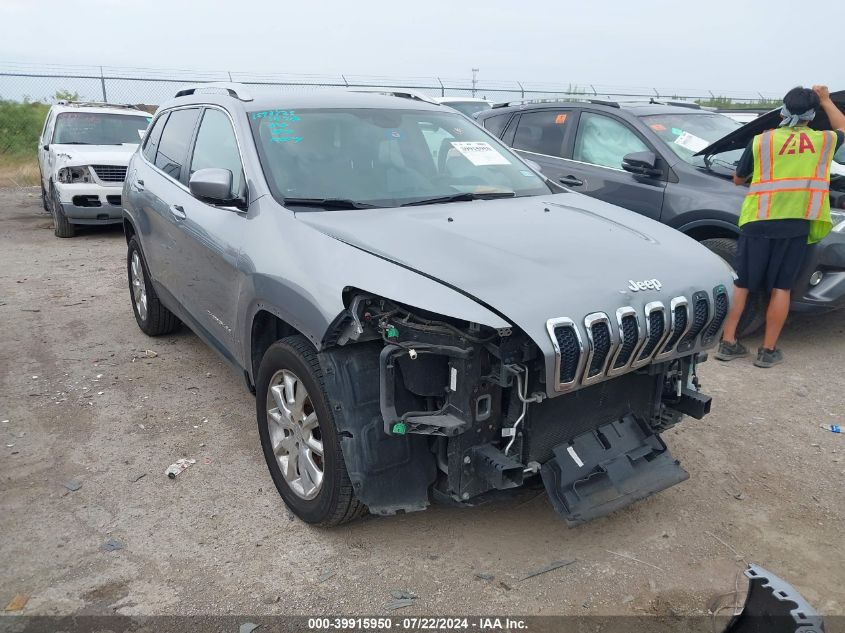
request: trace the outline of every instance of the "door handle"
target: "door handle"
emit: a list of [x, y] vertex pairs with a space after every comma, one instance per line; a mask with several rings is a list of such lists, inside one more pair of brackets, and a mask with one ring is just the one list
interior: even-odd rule
[[184, 219], [187, 217], [183, 207], [179, 205], [174, 204], [169, 207], [171, 214], [180, 219]]
[[572, 175], [569, 175], [564, 177], [559, 178], [559, 182], [564, 185], [576, 187], [574, 186], [580, 186], [584, 185], [584, 181]]

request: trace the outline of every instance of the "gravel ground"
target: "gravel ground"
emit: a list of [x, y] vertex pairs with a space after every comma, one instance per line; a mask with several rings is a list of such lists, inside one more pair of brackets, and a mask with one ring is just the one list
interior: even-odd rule
[[[824, 431], [819, 425], [844, 422], [843, 367], [845, 356], [842, 313], [790, 320], [782, 342], [788, 362], [772, 370], [758, 370], [747, 361], [702, 366], [703, 390], [714, 396], [713, 413], [703, 421], [687, 420], [664, 437], [691, 476], [688, 481], [625, 510], [575, 529], [568, 529], [537, 490], [473, 509], [434, 507], [425, 512], [389, 518], [370, 517], [334, 530], [312, 529], [289, 515], [272, 485], [260, 451], [253, 400], [240, 377], [188, 330], [154, 340], [138, 330], [129, 305], [125, 268], [125, 242], [119, 228], [87, 230], [74, 239], [57, 240], [35, 189], [0, 190], [0, 491], [0, 608], [21, 592], [30, 596], [23, 614], [279, 614], [383, 614], [394, 590], [413, 591], [419, 598], [397, 614], [698, 614], [718, 595], [733, 590], [745, 561], [755, 561], [788, 580], [824, 614], [845, 614], [845, 558], [841, 539], [845, 520], [845, 436]], [[519, 575], [559, 559], [576, 559], [575, 563], [521, 582]], [[197, 462], [173, 481], [165, 477], [164, 468], [182, 456]]]

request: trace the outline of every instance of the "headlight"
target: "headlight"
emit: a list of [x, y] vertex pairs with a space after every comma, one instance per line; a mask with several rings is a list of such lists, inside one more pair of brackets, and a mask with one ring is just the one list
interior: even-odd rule
[[57, 178], [60, 182], [68, 184], [73, 183], [87, 183], [92, 181], [89, 168], [86, 166], [77, 166], [73, 167], [65, 167], [58, 170]]
[[841, 211], [834, 211], [832, 210], [830, 214], [833, 225], [833, 230], [837, 232], [845, 232], [845, 212]]

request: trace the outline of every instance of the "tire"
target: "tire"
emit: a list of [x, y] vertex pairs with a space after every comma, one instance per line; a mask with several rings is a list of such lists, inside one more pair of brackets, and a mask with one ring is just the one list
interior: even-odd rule
[[145, 259], [136, 238], [132, 237], [129, 241], [127, 255], [127, 269], [131, 304], [136, 321], [140, 329], [149, 336], [157, 336], [172, 333], [181, 325], [179, 319], [161, 303], [153, 287]]
[[39, 180], [41, 191], [41, 197], [43, 210], [48, 213], [51, 213], [49, 198], [43, 184], [43, 178], [39, 171]]
[[[339, 525], [360, 517], [367, 510], [356, 497], [346, 469], [332, 412], [325, 389], [321, 368], [315, 350], [302, 335], [288, 337], [271, 345], [261, 361], [256, 382], [257, 418], [262, 449], [273, 481], [284, 502], [293, 513], [306, 523], [327, 527]], [[322, 454], [310, 448], [319, 444]], [[320, 474], [319, 483], [313, 483], [316, 478], [312, 473]], [[285, 412], [280, 404], [280, 397], [287, 406]]]
[[[744, 311], [740, 319], [737, 331], [737, 337], [744, 337], [755, 333], [764, 325], [767, 306], [767, 295], [763, 292], [756, 292], [750, 294]], [[734, 269], [737, 247], [737, 240], [730, 238], [712, 238], [704, 240], [700, 243], [719, 256]]]
[[50, 197], [51, 205], [51, 214], [53, 218], [54, 226], [54, 233], [56, 237], [63, 238], [73, 238], [76, 234], [76, 228], [67, 218], [61, 206], [58, 194], [55, 188], [51, 186], [51, 193]]

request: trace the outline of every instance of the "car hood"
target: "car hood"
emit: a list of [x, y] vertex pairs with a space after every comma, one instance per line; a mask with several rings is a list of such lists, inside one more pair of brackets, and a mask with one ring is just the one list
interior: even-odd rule
[[[631, 305], [640, 311], [646, 302], [659, 300], [668, 305], [671, 298], [732, 283], [728, 265], [704, 247], [675, 230], [627, 210], [575, 193], [402, 208], [297, 213], [297, 219], [336, 239], [434, 279], [470, 297], [522, 329], [542, 347], [547, 343], [546, 320], [566, 316], [581, 324], [587, 314], [598, 311], [614, 314], [619, 307]], [[629, 281], [660, 280], [660, 289], [631, 291]], [[444, 312], [444, 306], [425, 305], [428, 310]]]
[[[762, 115], [711, 144], [697, 153], [696, 155], [704, 155], [708, 156], [746, 147], [753, 137], [767, 130], [776, 128], [780, 122], [780, 108], [776, 108]], [[824, 111], [820, 109], [811, 123], [810, 128], [818, 130], [827, 130], [831, 129], [830, 121]], [[831, 98], [840, 110], [845, 110], [845, 91], [831, 92]]]
[[51, 144], [51, 151], [67, 165], [99, 164], [128, 165], [129, 160], [139, 144], [107, 145], [84, 145], [62, 144]]

